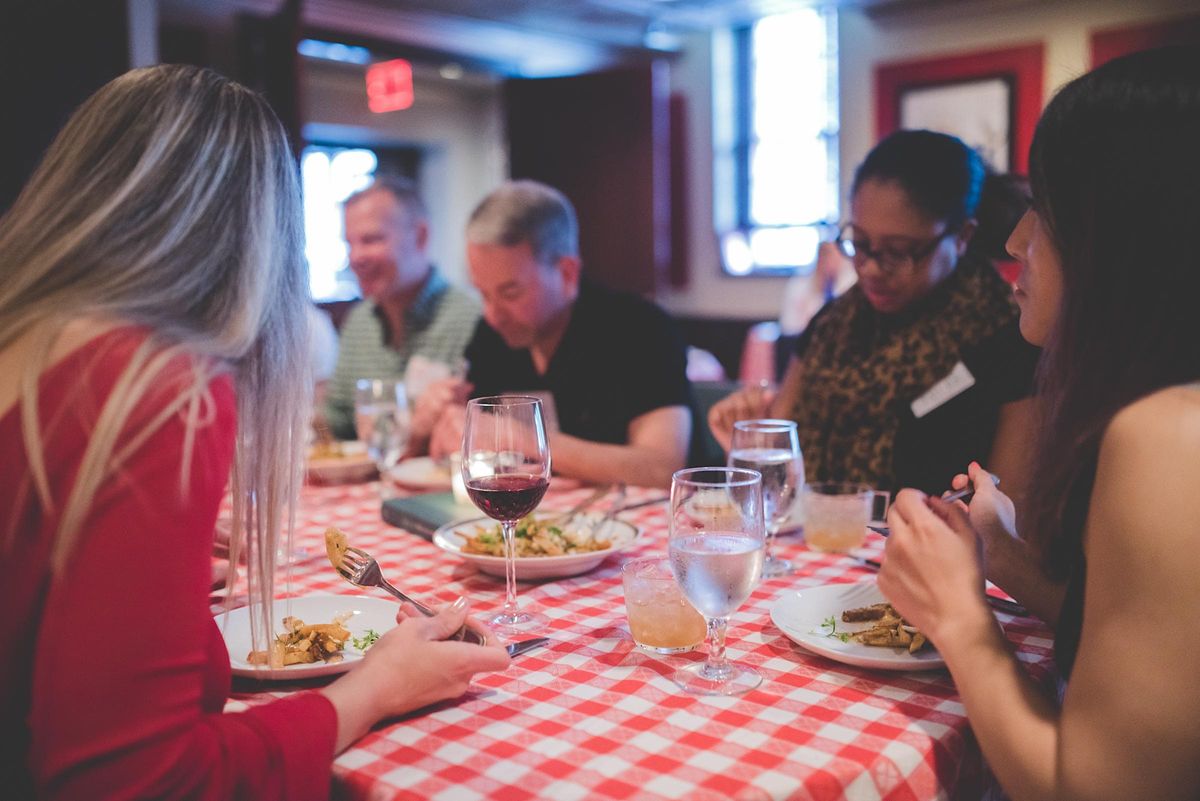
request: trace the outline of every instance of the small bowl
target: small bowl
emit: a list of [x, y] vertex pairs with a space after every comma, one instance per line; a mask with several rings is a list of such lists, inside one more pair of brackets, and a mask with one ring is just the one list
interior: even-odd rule
[[367, 452], [365, 443], [354, 441], [341, 442], [342, 454], [339, 456], [324, 456], [306, 459], [306, 471], [308, 479], [314, 483], [335, 484], [358, 483], [372, 479], [377, 473], [376, 465]]

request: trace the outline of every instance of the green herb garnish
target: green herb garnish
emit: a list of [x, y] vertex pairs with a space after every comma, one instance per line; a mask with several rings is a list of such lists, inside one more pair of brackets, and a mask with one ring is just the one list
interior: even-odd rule
[[380, 634], [372, 629], [368, 629], [362, 637], [352, 637], [351, 641], [354, 648], [360, 651], [364, 651], [379, 639]]
[[844, 643], [849, 641], [852, 635], [850, 632], [837, 632], [837, 622], [835, 616], [830, 616], [823, 621], [821, 626], [824, 631], [824, 636], [829, 637], [834, 637], [840, 640]]

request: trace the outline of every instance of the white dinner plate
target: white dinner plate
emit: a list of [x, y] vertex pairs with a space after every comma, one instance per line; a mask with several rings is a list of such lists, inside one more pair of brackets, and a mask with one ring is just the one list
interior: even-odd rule
[[[308, 624], [331, 623], [336, 616], [349, 612], [353, 615], [343, 623], [353, 637], [363, 637], [370, 628], [381, 635], [396, 626], [397, 603], [379, 598], [348, 595], [315, 594], [306, 596], [274, 601], [272, 613], [273, 635], [283, 632], [282, 618], [289, 615], [299, 618]], [[215, 617], [216, 622], [225, 639], [234, 675], [273, 680], [297, 680], [339, 673], [349, 670], [364, 657], [348, 640], [344, 648], [342, 661], [298, 664], [276, 669], [249, 664], [247, 657], [252, 649], [248, 606]]]
[[[611, 542], [608, 549], [555, 556], [518, 557], [514, 566], [517, 580], [535, 580], [567, 577], [582, 574], [595, 568], [608, 557], [627, 548], [635, 542], [639, 533], [638, 528], [625, 521], [614, 519], [608, 524], [604, 536]], [[462, 547], [467, 538], [474, 536], [479, 526], [491, 527], [499, 524], [489, 518], [476, 519], [444, 525], [434, 533], [433, 542], [441, 549], [474, 565], [482, 572], [503, 578], [505, 574], [505, 561], [503, 557], [462, 552]], [[549, 510], [541, 513], [551, 517], [557, 513]]]
[[388, 471], [387, 476], [393, 483], [406, 488], [428, 490], [451, 490], [451, 477], [448, 463], [436, 461], [429, 457], [415, 457], [400, 462]]
[[828, 628], [821, 625], [830, 617], [834, 617], [838, 632], [852, 632], [871, 628], [871, 623], [842, 623], [840, 614], [847, 609], [869, 606], [885, 600], [874, 581], [847, 584], [835, 584], [807, 589], [789, 591], [776, 600], [770, 611], [772, 621], [789, 638], [805, 649], [837, 661], [856, 666], [883, 670], [914, 671], [936, 669], [944, 666], [944, 661], [932, 645], [910, 655], [906, 649], [869, 646], [853, 641], [843, 642], [837, 637], [827, 635]]

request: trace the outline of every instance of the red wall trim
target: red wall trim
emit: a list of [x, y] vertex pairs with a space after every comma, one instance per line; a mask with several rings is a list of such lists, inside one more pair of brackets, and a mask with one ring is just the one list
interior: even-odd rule
[[1122, 55], [1161, 46], [1187, 44], [1200, 44], [1200, 16], [1179, 18], [1147, 24], [1109, 28], [1095, 31], [1091, 33], [1091, 55], [1093, 68]]

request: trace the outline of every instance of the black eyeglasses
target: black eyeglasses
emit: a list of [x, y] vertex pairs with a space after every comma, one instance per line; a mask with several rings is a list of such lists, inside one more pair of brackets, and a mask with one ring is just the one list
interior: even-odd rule
[[906, 270], [911, 270], [928, 258], [945, 238], [957, 233], [957, 229], [949, 229], [927, 242], [909, 250], [884, 249], [874, 250], [870, 248], [868, 239], [861, 236], [851, 223], [841, 227], [835, 242], [839, 250], [854, 262], [856, 267], [860, 267], [872, 258], [883, 273], [890, 275]]

